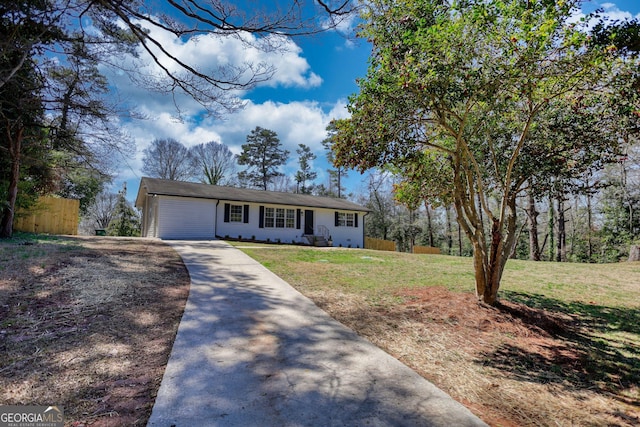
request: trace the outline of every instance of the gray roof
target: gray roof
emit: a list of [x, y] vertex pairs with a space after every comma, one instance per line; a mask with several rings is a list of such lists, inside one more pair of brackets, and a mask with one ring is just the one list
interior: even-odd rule
[[314, 196], [302, 194], [257, 190], [204, 184], [198, 183], [142, 177], [136, 200], [136, 207], [143, 207], [144, 195], [149, 194], [207, 199], [213, 199], [229, 201], [244, 202], [311, 207], [368, 212], [367, 208], [344, 199]]

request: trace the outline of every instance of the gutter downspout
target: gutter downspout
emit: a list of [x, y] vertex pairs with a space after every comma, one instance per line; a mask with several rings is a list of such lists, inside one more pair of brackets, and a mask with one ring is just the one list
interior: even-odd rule
[[218, 210], [218, 206], [220, 202], [220, 199], [218, 199], [216, 203], [215, 209], [214, 228], [214, 239], [217, 239], [217, 220], [218, 214], [217, 216]]

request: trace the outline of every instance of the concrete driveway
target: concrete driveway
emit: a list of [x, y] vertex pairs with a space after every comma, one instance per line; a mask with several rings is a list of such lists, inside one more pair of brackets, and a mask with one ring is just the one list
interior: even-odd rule
[[221, 241], [169, 241], [171, 245], [180, 253], [191, 275], [191, 291], [148, 426], [414, 426], [486, 426], [463, 406], [401, 363], [333, 319], [288, 284], [239, 250]]

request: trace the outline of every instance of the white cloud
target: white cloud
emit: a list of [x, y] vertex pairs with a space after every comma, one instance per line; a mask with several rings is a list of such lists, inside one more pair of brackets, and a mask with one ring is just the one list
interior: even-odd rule
[[[224, 35], [206, 34], [183, 39], [156, 27], [151, 27], [147, 25], [151, 38], [155, 39], [169, 55], [173, 56], [201, 72], [214, 75], [222, 81], [229, 80], [249, 81], [254, 73], [273, 73], [272, 78], [260, 84], [272, 86], [281, 85], [287, 87], [293, 86], [307, 88], [319, 86], [322, 82], [321, 78], [310, 70], [310, 66], [305, 58], [301, 56], [303, 50], [289, 38], [273, 35], [259, 38], [249, 33], [243, 33]], [[174, 72], [181, 72], [180, 66], [162, 53], [158, 47], [151, 48], [163, 65]], [[142, 53], [142, 60], [149, 65], [144, 70], [151, 75], [160, 76], [162, 71], [151, 59], [147, 53]]]
[[627, 11], [620, 10], [616, 4], [607, 2], [600, 5], [604, 10], [604, 15], [611, 20], [622, 20], [633, 19], [635, 18], [640, 19], [640, 13], [636, 14], [635, 16], [631, 13]]
[[[582, 20], [587, 18], [587, 14], [591, 13], [597, 9], [603, 9], [599, 14], [600, 17], [605, 19], [610, 22], [618, 20], [640, 19], [640, 13], [633, 15], [631, 12], [622, 10], [615, 3], [609, 2], [598, 3], [596, 2], [585, 2], [580, 9], [576, 9], [568, 21], [577, 24]], [[588, 30], [593, 28], [598, 21], [593, 19], [587, 23], [586, 28]]]
[[[248, 133], [258, 125], [276, 131], [286, 148], [294, 154], [298, 143], [304, 143], [321, 151], [320, 143], [325, 136], [325, 128], [330, 119], [316, 102], [282, 104], [271, 102], [257, 104], [247, 101], [246, 108], [226, 116], [223, 121], [206, 116], [204, 108], [191, 98], [184, 95], [150, 91], [142, 85], [132, 81], [127, 73], [117, 70], [104, 70], [119, 98], [147, 119], [124, 122], [122, 127], [136, 143], [137, 153], [134, 158], [124, 159], [118, 180], [140, 178], [142, 163], [142, 151], [156, 138], [173, 138], [188, 146], [215, 140], [227, 144], [235, 153], [239, 153]], [[244, 66], [263, 67], [273, 67], [274, 72], [272, 78], [259, 85], [271, 87], [306, 88], [316, 87], [322, 84], [322, 78], [312, 71], [300, 47], [289, 38], [272, 36], [260, 39], [248, 33], [241, 34], [234, 37], [219, 37], [211, 35], [181, 39], [157, 28], [150, 28], [150, 35], [162, 45], [168, 52], [198, 70], [221, 73], [227, 65], [227, 71], [240, 69]], [[162, 71], [145, 52], [137, 59], [124, 57], [116, 59], [124, 69], [134, 69], [146, 76], [160, 76]], [[248, 93], [238, 90], [231, 93], [240, 99]], [[173, 70], [178, 69], [165, 58], [162, 62]]]
[[307, 145], [318, 154], [323, 151], [322, 142], [326, 137], [326, 128], [331, 119], [344, 117], [345, 102], [341, 100], [330, 106], [327, 113], [319, 103], [313, 101], [282, 103], [270, 101], [260, 104], [255, 104], [251, 102], [241, 111], [228, 117], [222, 124], [214, 125], [212, 129], [220, 135], [223, 142], [239, 153], [240, 146], [246, 142], [246, 136], [257, 126], [275, 131], [285, 149], [293, 153], [300, 143]]
[[[132, 158], [124, 159], [116, 183], [117, 188], [123, 180], [129, 182], [131, 198], [142, 174], [142, 152], [156, 138], [174, 138], [188, 147], [213, 140], [224, 143], [236, 154], [240, 153], [242, 144], [246, 143], [246, 136], [257, 126], [272, 130], [277, 133], [284, 148], [290, 151], [290, 159], [285, 172], [292, 175], [297, 167], [297, 155], [295, 151], [300, 143], [310, 146], [318, 157], [314, 165], [319, 173], [318, 182], [322, 182], [326, 168], [325, 151], [321, 143], [326, 136], [326, 128], [331, 119], [346, 117], [346, 100], [339, 100], [331, 104], [321, 104], [315, 101], [304, 101], [284, 103], [272, 101], [258, 103], [248, 100], [250, 92], [238, 90], [230, 92], [246, 103], [245, 108], [225, 116], [223, 120], [207, 116], [202, 106], [188, 96], [160, 91], [151, 92], [142, 85], [132, 81], [126, 73], [118, 70], [105, 71], [120, 96], [147, 119], [123, 122], [123, 128], [135, 142], [138, 153]], [[162, 45], [167, 52], [203, 72], [225, 73], [251, 66], [261, 69], [273, 68], [273, 76], [258, 85], [275, 88], [296, 88], [307, 89], [321, 86], [324, 80], [311, 69], [302, 49], [291, 38], [271, 36], [259, 38], [247, 33], [226, 37], [207, 35], [189, 38], [178, 38], [157, 28], [149, 28], [150, 35]], [[152, 76], [162, 76], [162, 71], [144, 51], [139, 59], [119, 58], [119, 64], [125, 68], [135, 69], [143, 75]], [[178, 69], [165, 58], [161, 62], [174, 71]], [[176, 119], [179, 110], [181, 120]]]
[[[314, 101], [283, 103], [269, 101], [259, 104], [248, 102], [244, 109], [221, 120], [206, 118], [199, 120], [177, 120], [168, 112], [156, 112], [152, 118], [130, 122], [124, 125], [127, 133], [135, 140], [137, 147], [137, 155], [132, 159], [127, 159], [118, 176], [118, 180], [140, 178], [142, 163], [142, 151], [156, 138], [174, 138], [188, 147], [213, 140], [224, 143], [236, 154], [241, 153], [241, 145], [246, 143], [246, 136], [257, 126], [276, 132], [284, 148], [290, 152], [290, 159], [286, 172], [292, 174], [297, 166], [297, 155], [295, 151], [300, 143], [309, 146], [318, 158], [314, 167], [318, 167], [319, 179], [324, 177], [323, 171], [326, 167], [324, 159], [325, 151], [322, 142], [326, 137], [326, 127], [332, 119], [347, 117], [346, 100], [340, 100], [331, 105], [323, 106]], [[144, 111], [150, 116], [152, 111]]]

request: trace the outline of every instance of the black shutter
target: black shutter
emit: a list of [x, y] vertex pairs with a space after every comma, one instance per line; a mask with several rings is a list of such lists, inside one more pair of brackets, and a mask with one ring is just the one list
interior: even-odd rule
[[297, 209], [296, 214], [296, 229], [301, 229], [301, 219], [302, 211], [301, 209]]
[[355, 213], [354, 216], [354, 225], [357, 229], [358, 225], [358, 213]]
[[337, 212], [335, 212], [335, 226], [338, 227], [339, 225], [339, 213]]
[[265, 209], [264, 206], [260, 206], [259, 209], [259, 228], [264, 228], [264, 213]]
[[230, 220], [230, 205], [229, 203], [225, 203], [224, 208], [224, 222], [227, 222], [227, 224]]
[[249, 205], [244, 205], [244, 211], [243, 222], [245, 223], [249, 223]]

